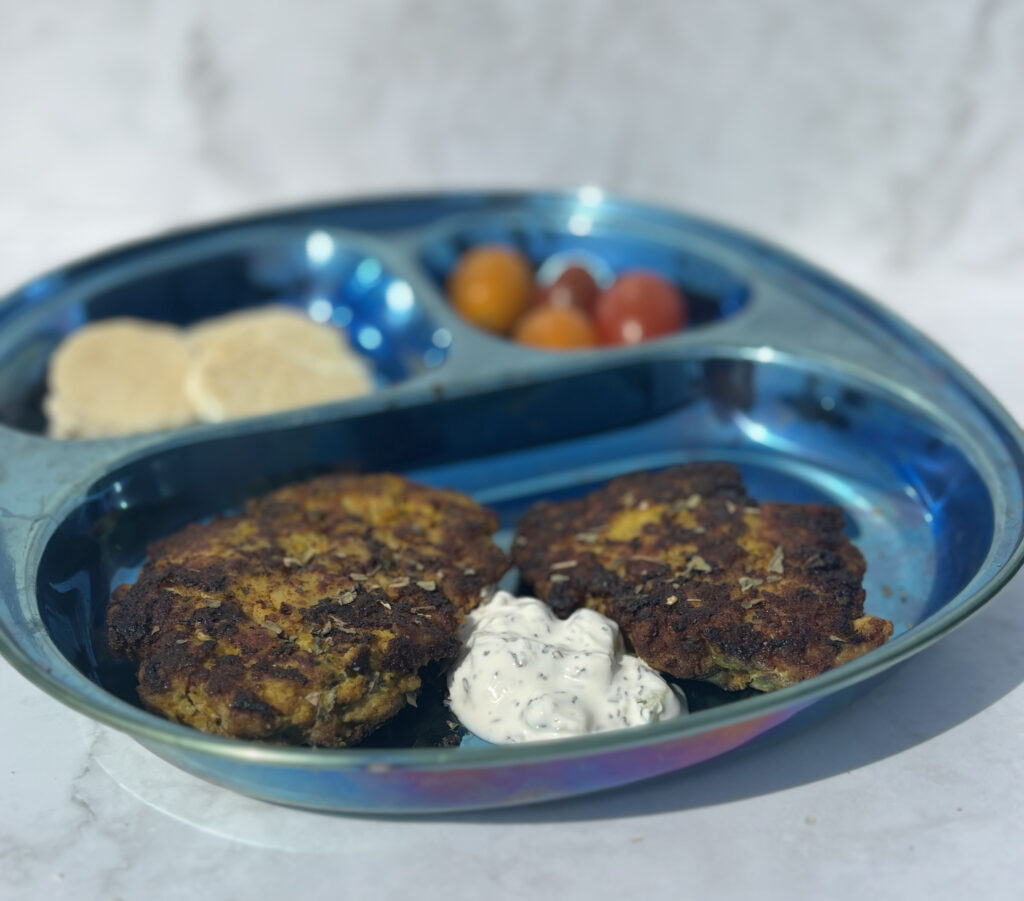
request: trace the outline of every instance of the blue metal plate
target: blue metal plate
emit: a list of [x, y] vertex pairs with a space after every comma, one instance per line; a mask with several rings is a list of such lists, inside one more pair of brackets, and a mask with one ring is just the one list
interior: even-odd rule
[[[816, 269], [752, 238], [687, 216], [617, 200], [589, 189], [569, 194], [436, 195], [305, 208], [180, 233], [111, 252], [39, 279], [0, 303], [0, 596], [0, 651], [35, 683], [78, 710], [133, 735], [154, 752], [205, 779], [268, 800], [326, 810], [412, 813], [522, 803], [608, 787], [689, 765], [739, 746], [811, 706], [828, 703], [937, 639], [989, 599], [1021, 564], [1024, 512], [1021, 433], [992, 398], [947, 356], [884, 309]], [[574, 496], [624, 472], [713, 458], [738, 464], [752, 495], [762, 500], [828, 501], [846, 509], [849, 535], [867, 558], [867, 611], [894, 621], [894, 639], [862, 658], [781, 692], [732, 698], [710, 692], [688, 718], [620, 732], [527, 747], [382, 747], [333, 750], [281, 747], [224, 739], [164, 721], [138, 706], [131, 666], [111, 658], [106, 646], [105, 613], [110, 589], [141, 563], [148, 542], [189, 522], [228, 511], [258, 492], [328, 469], [400, 471], [421, 482], [464, 490], [499, 512], [505, 542], [521, 512], [536, 499]], [[345, 326], [378, 373], [375, 393], [352, 401], [267, 417], [115, 440], [61, 443], [44, 437], [40, 405], [47, 357], [61, 337], [88, 319], [130, 314], [181, 323], [269, 301], [299, 305], [313, 318]], [[445, 275], [463, 248], [486, 241], [513, 242], [539, 263], [559, 254], [593, 254], [613, 269], [653, 267], [680, 284], [692, 301], [693, 326], [643, 345], [563, 354], [534, 350], [479, 332], [455, 316], [442, 294]]]

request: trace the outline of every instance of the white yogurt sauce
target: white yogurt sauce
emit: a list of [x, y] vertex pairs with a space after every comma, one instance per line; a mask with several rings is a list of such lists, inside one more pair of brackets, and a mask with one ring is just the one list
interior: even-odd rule
[[461, 632], [463, 651], [449, 677], [450, 707], [463, 725], [478, 737], [493, 743], [520, 743], [608, 731], [672, 718], [685, 712], [685, 699], [641, 659], [624, 653], [617, 624], [589, 608], [577, 610], [567, 620], [559, 620], [544, 602], [499, 590], [492, 599], [469, 614]]

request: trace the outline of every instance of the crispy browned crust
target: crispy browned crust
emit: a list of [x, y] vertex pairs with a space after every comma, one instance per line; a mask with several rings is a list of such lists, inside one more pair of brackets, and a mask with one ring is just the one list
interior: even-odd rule
[[334, 475], [286, 487], [251, 503], [242, 515], [189, 527], [152, 545], [137, 583], [116, 589], [108, 613], [110, 649], [139, 663], [139, 696], [149, 708], [204, 731], [242, 738], [323, 746], [354, 744], [404, 707], [419, 689], [421, 667], [456, 655], [458, 621], [500, 577], [509, 564], [490, 538], [498, 525], [494, 514], [458, 493], [419, 486], [392, 474], [357, 476]]
[[638, 655], [651, 665], [678, 678], [709, 680], [724, 688], [773, 690], [813, 676], [882, 644], [893, 633], [890, 622], [863, 614], [863, 557], [844, 535], [842, 510], [824, 505], [758, 504], [747, 496], [738, 470], [727, 464], [709, 462], [623, 476], [581, 499], [559, 504], [539, 503], [521, 519], [512, 555], [526, 582], [562, 616], [581, 606], [592, 607], [617, 621]]

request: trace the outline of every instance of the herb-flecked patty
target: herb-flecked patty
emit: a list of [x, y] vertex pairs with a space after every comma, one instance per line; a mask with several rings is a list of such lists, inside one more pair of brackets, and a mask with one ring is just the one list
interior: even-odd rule
[[776, 689], [816, 675], [882, 644], [893, 633], [890, 622], [864, 614], [863, 557], [843, 533], [843, 511], [828, 505], [760, 504], [748, 497], [738, 470], [727, 463], [700, 463], [624, 476], [579, 500], [535, 505], [520, 521], [512, 558], [533, 590], [563, 617], [580, 606], [594, 609], [617, 621], [636, 653], [650, 665], [678, 678], [707, 680], [727, 689]]
[[138, 693], [145, 706], [174, 720], [210, 733], [283, 743], [335, 746], [355, 744], [408, 704], [414, 703], [423, 666], [456, 656], [458, 622], [498, 580], [509, 564], [491, 538], [498, 525], [495, 515], [459, 493], [419, 486], [393, 474], [327, 476], [285, 487], [249, 503], [243, 514], [191, 526], [152, 545], [136, 584], [117, 587], [107, 615], [111, 650], [138, 663]]

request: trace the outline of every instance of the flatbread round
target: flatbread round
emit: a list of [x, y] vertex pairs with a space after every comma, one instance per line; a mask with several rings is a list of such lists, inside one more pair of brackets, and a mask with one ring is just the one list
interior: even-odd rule
[[347, 346], [341, 333], [335, 327], [267, 315], [264, 319], [238, 319], [235, 323], [204, 327], [205, 334], [193, 337], [194, 359], [186, 381], [186, 391], [200, 420], [216, 422], [231, 418], [258, 415], [341, 400], [368, 393], [373, 384], [363, 363]]
[[192, 406], [184, 390], [185, 379], [190, 363], [189, 350], [178, 329], [173, 326], [127, 318], [115, 318], [87, 324], [66, 338], [52, 356], [48, 374], [49, 393], [45, 403], [52, 436], [63, 438], [91, 438], [123, 435], [183, 426], [195, 421]]
[[280, 305], [268, 306], [235, 312], [201, 322], [187, 330], [186, 336], [195, 357], [214, 352], [221, 343], [235, 344], [240, 341], [263, 345], [270, 343], [304, 360], [328, 360], [333, 363], [340, 354], [351, 353], [344, 332], [334, 326], [315, 322], [299, 309]]

